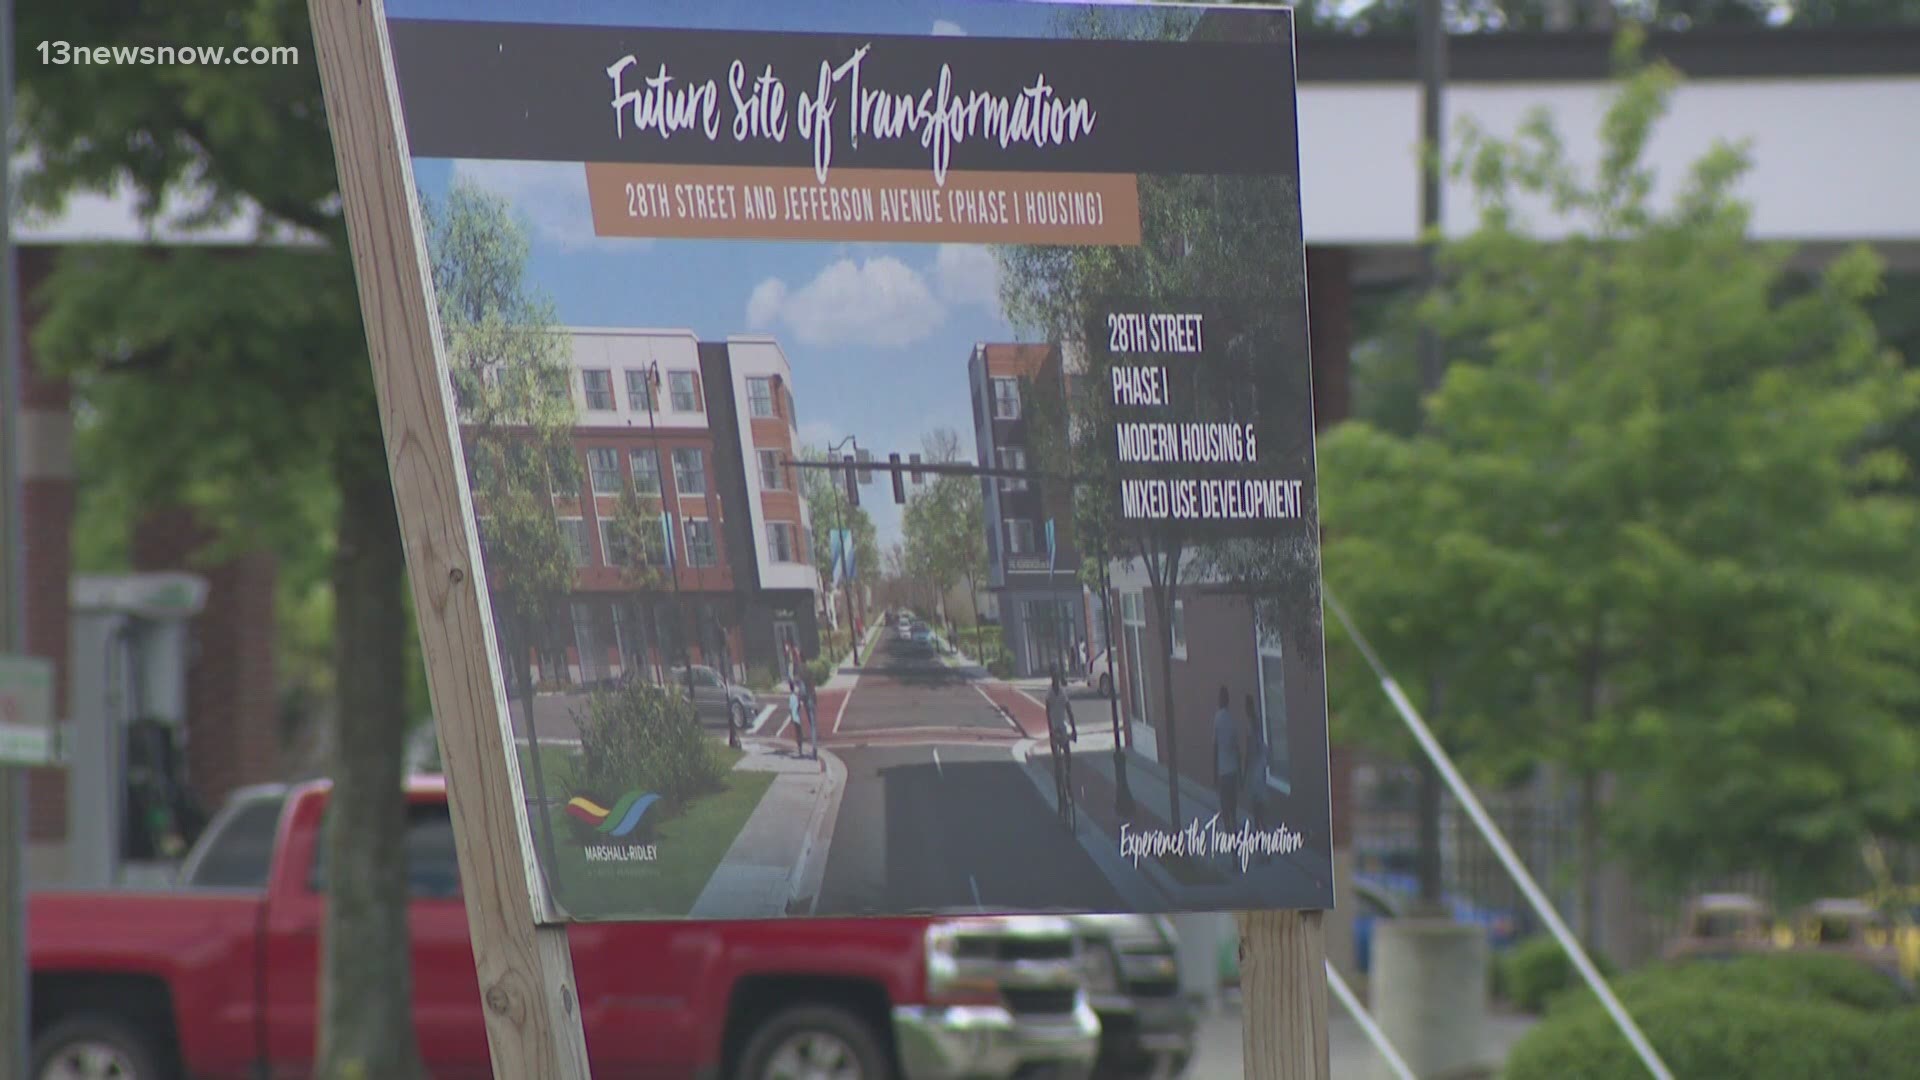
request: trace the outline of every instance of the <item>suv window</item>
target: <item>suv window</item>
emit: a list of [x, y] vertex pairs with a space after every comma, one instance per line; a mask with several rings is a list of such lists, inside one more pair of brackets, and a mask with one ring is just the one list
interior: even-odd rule
[[251, 798], [235, 806], [214, 823], [187, 867], [182, 883], [188, 887], [234, 889], [265, 888], [269, 876], [279, 823], [285, 800], [284, 795]]
[[[404, 842], [409, 894], [413, 899], [458, 899], [461, 895], [454, 838], [448, 804], [436, 802], [409, 803]], [[321, 892], [326, 888], [325, 843], [316, 850], [310, 885], [312, 891]]]

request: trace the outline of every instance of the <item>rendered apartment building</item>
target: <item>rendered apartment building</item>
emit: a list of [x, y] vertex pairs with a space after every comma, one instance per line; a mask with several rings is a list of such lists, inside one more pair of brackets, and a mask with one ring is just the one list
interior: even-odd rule
[[[540, 683], [580, 684], [637, 673], [658, 680], [669, 667], [688, 662], [714, 667], [733, 680], [745, 679], [747, 670], [773, 671], [788, 642], [810, 657], [817, 653], [817, 574], [810, 561], [811, 529], [796, 473], [785, 461], [795, 452], [795, 414], [791, 366], [774, 338], [746, 335], [705, 343], [686, 330], [577, 327], [566, 329], [577, 418], [573, 438], [579, 490], [555, 492], [555, 510], [577, 567], [576, 585], [563, 616], [549, 630], [547, 655], [535, 657]], [[650, 530], [657, 522], [660, 540], [636, 547], [618, 516], [636, 505]]]
[[[1088, 637], [1087, 606], [1078, 577], [1080, 558], [1072, 536], [1071, 495], [1061, 484], [1032, 477], [983, 476], [981, 482], [989, 568], [988, 579], [1017, 676], [1044, 676], [1056, 661], [1068, 673], [1084, 670], [1083, 646]], [[1042, 471], [1033, 444], [1037, 399], [1043, 395], [1064, 403], [1067, 372], [1060, 346], [1053, 344], [975, 344], [967, 363], [979, 464], [986, 469]], [[1054, 523], [1054, 550], [1049, 562], [1047, 525]]]

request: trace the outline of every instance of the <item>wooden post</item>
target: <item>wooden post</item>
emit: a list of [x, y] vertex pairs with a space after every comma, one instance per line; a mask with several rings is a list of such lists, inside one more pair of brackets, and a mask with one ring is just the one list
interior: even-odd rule
[[533, 902], [540, 884], [516, 775], [508, 767], [512, 736], [498, 656], [486, 617], [477, 542], [461, 481], [461, 462], [433, 308], [427, 259], [417, 225], [381, 0], [310, 0], [310, 13], [403, 541], [448, 787], [458, 860], [495, 1075], [533, 1080], [583, 1080], [589, 1075], [565, 925], [541, 926]]
[[1244, 1073], [1248, 1080], [1327, 1080], [1330, 1076], [1327, 985], [1322, 911], [1259, 911], [1238, 913]]

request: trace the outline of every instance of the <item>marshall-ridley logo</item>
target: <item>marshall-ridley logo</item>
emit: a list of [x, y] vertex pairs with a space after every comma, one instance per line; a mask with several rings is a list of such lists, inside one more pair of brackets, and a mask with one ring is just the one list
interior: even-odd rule
[[[659, 800], [659, 795], [633, 790], [621, 797], [610, 810], [583, 796], [576, 796], [569, 800], [566, 809], [569, 815], [601, 836], [617, 840], [627, 837], [637, 829], [645, 815]], [[657, 847], [652, 844], [592, 844], [585, 848], [585, 856], [589, 862], [651, 862], [657, 860]]]

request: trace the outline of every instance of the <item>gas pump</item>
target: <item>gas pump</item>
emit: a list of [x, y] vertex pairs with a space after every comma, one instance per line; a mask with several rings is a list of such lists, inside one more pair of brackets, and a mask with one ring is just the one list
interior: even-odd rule
[[186, 670], [190, 657], [189, 621], [204, 609], [208, 585], [196, 575], [169, 572], [75, 577], [71, 589], [70, 720], [63, 747], [68, 764], [68, 876], [75, 887], [104, 887], [163, 877], [205, 821], [187, 793], [185, 769]]

